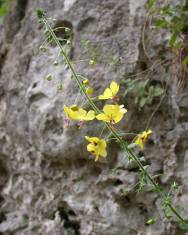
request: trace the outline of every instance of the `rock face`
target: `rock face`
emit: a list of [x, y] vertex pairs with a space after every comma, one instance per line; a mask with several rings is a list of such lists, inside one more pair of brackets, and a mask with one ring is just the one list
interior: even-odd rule
[[[72, 105], [76, 100], [83, 103], [81, 96], [70, 77], [70, 73], [60, 58], [60, 66], [54, 67], [53, 63], [57, 56], [58, 48], [51, 45], [46, 53], [40, 53], [39, 48], [43, 40], [43, 30], [35, 15], [35, 9], [40, 7], [45, 9], [49, 17], [56, 19], [54, 25], [71, 27], [73, 31], [73, 46], [70, 54], [72, 61], [85, 60], [76, 63], [76, 69], [82, 75], [90, 78], [98, 95], [112, 79], [119, 81], [137, 73], [136, 78], [143, 78], [147, 75], [154, 84], [159, 83], [167, 88], [167, 94], [161, 103], [150, 123], [154, 133], [143, 153], [148, 161], [150, 171], [154, 173], [162, 172], [159, 181], [167, 188], [175, 180], [183, 185], [174, 200], [184, 207], [183, 215], [188, 216], [188, 185], [187, 181], [188, 147], [188, 108], [187, 89], [185, 79], [181, 75], [177, 58], [165, 49], [167, 33], [156, 31], [144, 27], [146, 14], [144, 6], [145, 0], [52, 0], [15, 0], [0, 33], [0, 234], [7, 235], [134, 235], [179, 235], [184, 234], [175, 225], [164, 220], [160, 207], [160, 200], [156, 194], [146, 189], [140, 193], [135, 193], [135, 188], [138, 178], [138, 170], [122, 161], [123, 157], [122, 153], [115, 143], [110, 144], [107, 159], [103, 159], [96, 163], [86, 150], [85, 135], [99, 135], [101, 131], [100, 123], [87, 124], [79, 131], [75, 123], [71, 123], [67, 129], [63, 129], [63, 104]], [[132, 97], [128, 96], [122, 101], [129, 110], [125, 121], [121, 123], [121, 128], [128, 132], [132, 131], [139, 132], [145, 128], [148, 120], [158, 104], [159, 100], [139, 111], [135, 105]], [[81, 40], [90, 40], [98, 55], [97, 65], [89, 65], [87, 60], [93, 52], [84, 53], [80, 45]], [[147, 226], [146, 221], [151, 218], [157, 218], [156, 224]], [[56, 86], [59, 82], [63, 82], [64, 92], [58, 92]], [[43, 78], [50, 73], [54, 76], [50, 83]], [[114, 64], [112, 58], [120, 58]], [[119, 170], [113, 171], [116, 166], [120, 166]], [[142, 73], [148, 68], [149, 73]]]

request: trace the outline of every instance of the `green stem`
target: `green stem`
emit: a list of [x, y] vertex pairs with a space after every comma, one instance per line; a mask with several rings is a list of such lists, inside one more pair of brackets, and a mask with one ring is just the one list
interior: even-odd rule
[[[68, 65], [74, 79], [78, 85], [81, 91], [87, 100], [90, 105], [96, 113], [96, 114], [100, 114], [101, 112], [90, 97], [86, 94], [85, 88], [79, 78], [79, 74], [78, 76], [73, 66], [66, 53], [65, 52], [63, 47], [56, 36], [53, 30], [47, 21], [45, 17], [43, 17], [42, 20], [52, 37], [56, 44], [58, 45], [67, 65]], [[147, 171], [142, 164], [138, 157], [134, 154], [132, 150], [128, 148], [128, 145], [114, 129], [109, 123], [104, 122], [105, 126], [110, 130], [114, 137], [120, 144], [125, 153], [127, 153], [130, 158], [136, 162], [141, 171], [145, 174], [155, 190], [161, 197], [164, 195], [162, 190], [161, 189], [150, 174]], [[175, 207], [174, 207], [169, 202], [168, 206], [178, 219], [183, 222], [185, 221], [183, 217], [179, 214]]]
[[167, 205], [170, 209], [176, 216], [180, 221], [185, 222], [186, 220], [177, 212], [176, 208], [173, 207], [172, 204], [169, 204]]

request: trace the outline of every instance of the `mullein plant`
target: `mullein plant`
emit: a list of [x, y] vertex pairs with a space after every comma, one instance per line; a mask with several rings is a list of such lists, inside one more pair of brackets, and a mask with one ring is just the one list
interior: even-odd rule
[[[75, 82], [78, 86], [78, 88], [83, 96], [90, 105], [90, 110], [86, 110], [82, 107], [79, 107], [75, 104], [70, 106], [64, 105], [64, 112], [66, 117], [64, 123], [64, 127], [68, 127], [70, 120], [78, 121], [80, 128], [84, 122], [92, 121], [95, 119], [103, 123], [106, 129], [108, 129], [110, 133], [111, 139], [115, 139], [116, 142], [119, 143], [120, 148], [124, 151], [125, 155], [129, 160], [133, 161], [138, 165], [142, 178], [141, 180], [151, 187], [151, 190], [157, 193], [161, 198], [161, 207], [164, 212], [165, 217], [169, 219], [174, 215], [181, 226], [184, 230], [188, 231], [188, 220], [182, 217], [179, 211], [176, 206], [173, 206], [172, 201], [171, 195], [162, 188], [158, 183], [155, 176], [153, 176], [147, 171], [147, 167], [145, 167], [139, 157], [134, 153], [134, 147], [137, 146], [143, 149], [146, 142], [149, 137], [152, 133], [151, 129], [145, 130], [134, 138], [134, 144], [129, 144], [125, 141], [120, 133], [116, 128], [115, 125], [121, 121], [125, 117], [127, 110], [122, 104], [118, 104], [119, 100], [118, 95], [119, 89], [119, 85], [114, 81], [111, 82], [108, 87], [104, 90], [103, 94], [98, 95], [97, 98], [99, 100], [108, 100], [108, 104], [105, 104], [102, 111], [97, 107], [91, 95], [94, 91], [88, 79], [82, 79], [85, 77], [78, 75], [66, 52], [65, 53], [64, 47], [61, 42], [57, 37], [44, 12], [42, 9], [38, 9], [37, 13], [40, 23], [42, 23], [45, 29], [45, 35], [48, 35], [59, 48], [59, 53], [63, 56], [64, 60], [70, 71], [72, 76], [71, 77]], [[85, 136], [85, 140], [87, 141], [87, 151], [94, 156], [94, 160], [98, 161], [100, 157], [105, 158], [107, 157], [107, 145], [108, 141], [104, 138], [96, 136]], [[147, 221], [147, 224], [153, 224], [155, 220], [152, 218]]]

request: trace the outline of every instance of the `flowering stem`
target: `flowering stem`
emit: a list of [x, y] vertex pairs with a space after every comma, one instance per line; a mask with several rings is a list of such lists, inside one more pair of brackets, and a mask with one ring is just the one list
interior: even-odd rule
[[91, 99], [86, 92], [84, 87], [79, 78], [79, 77], [75, 71], [72, 64], [64, 50], [63, 46], [61, 44], [55, 34], [53, 30], [47, 21], [45, 17], [43, 17], [42, 20], [43, 21], [45, 25], [52, 37], [55, 42], [59, 47], [62, 54], [73, 76], [73, 78], [77, 83], [80, 89], [83, 93], [86, 98], [91, 106], [92, 106], [93, 110], [98, 114], [101, 112], [99, 110], [92, 101]]
[[[76, 72], [64, 49], [59, 40], [56, 36], [53, 30], [44, 15], [41, 19], [44, 24], [52, 37], [55, 43], [58, 45], [67, 65], [68, 65], [69, 68], [72, 74], [73, 79], [75, 80], [78, 85], [80, 90], [83, 94], [86, 99], [95, 112], [96, 114], [100, 114], [101, 112], [90, 97], [88, 95], [85, 90], [85, 88], [80, 80], [79, 76]], [[105, 126], [109, 129], [116, 140], [118, 141], [125, 153], [127, 153], [130, 158], [135, 161], [138, 166], [142, 172], [146, 176], [157, 193], [163, 198], [165, 195], [163, 191], [155, 181], [154, 179], [147, 171], [144, 167], [139, 159], [128, 146], [128, 145], [117, 132], [111, 125], [111, 124], [104, 122]], [[167, 205], [169, 208], [173, 213], [181, 222], [185, 222], [186, 220], [181, 216], [173, 205], [169, 202]]]

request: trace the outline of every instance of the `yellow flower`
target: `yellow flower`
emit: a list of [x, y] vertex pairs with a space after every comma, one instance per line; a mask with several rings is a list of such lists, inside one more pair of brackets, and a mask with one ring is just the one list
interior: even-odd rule
[[99, 120], [103, 120], [102, 121], [111, 123], [112, 124], [118, 123], [123, 117], [124, 115], [127, 111], [124, 107], [123, 105], [105, 105], [103, 109], [103, 111], [104, 113], [99, 114], [95, 117]]
[[86, 140], [90, 142], [87, 146], [87, 150], [91, 153], [95, 155], [95, 160], [96, 162], [99, 158], [99, 156], [105, 157], [107, 156], [106, 145], [106, 141], [103, 139], [101, 139], [97, 137], [91, 137], [85, 136]]
[[103, 94], [98, 97], [100, 100], [111, 99], [115, 98], [115, 97], [119, 90], [119, 86], [116, 82], [112, 81], [110, 85], [110, 87], [105, 89]]
[[146, 142], [149, 137], [150, 134], [152, 134], [152, 131], [150, 130], [146, 131], [145, 131], [138, 135], [138, 136], [135, 141], [135, 144], [139, 145], [142, 150], [144, 147], [145, 142]]
[[93, 120], [95, 118], [95, 114], [93, 110], [88, 111], [88, 112], [85, 110], [76, 106], [76, 105], [71, 106], [70, 108], [65, 105], [64, 106], [64, 111], [69, 119], [85, 121]]

